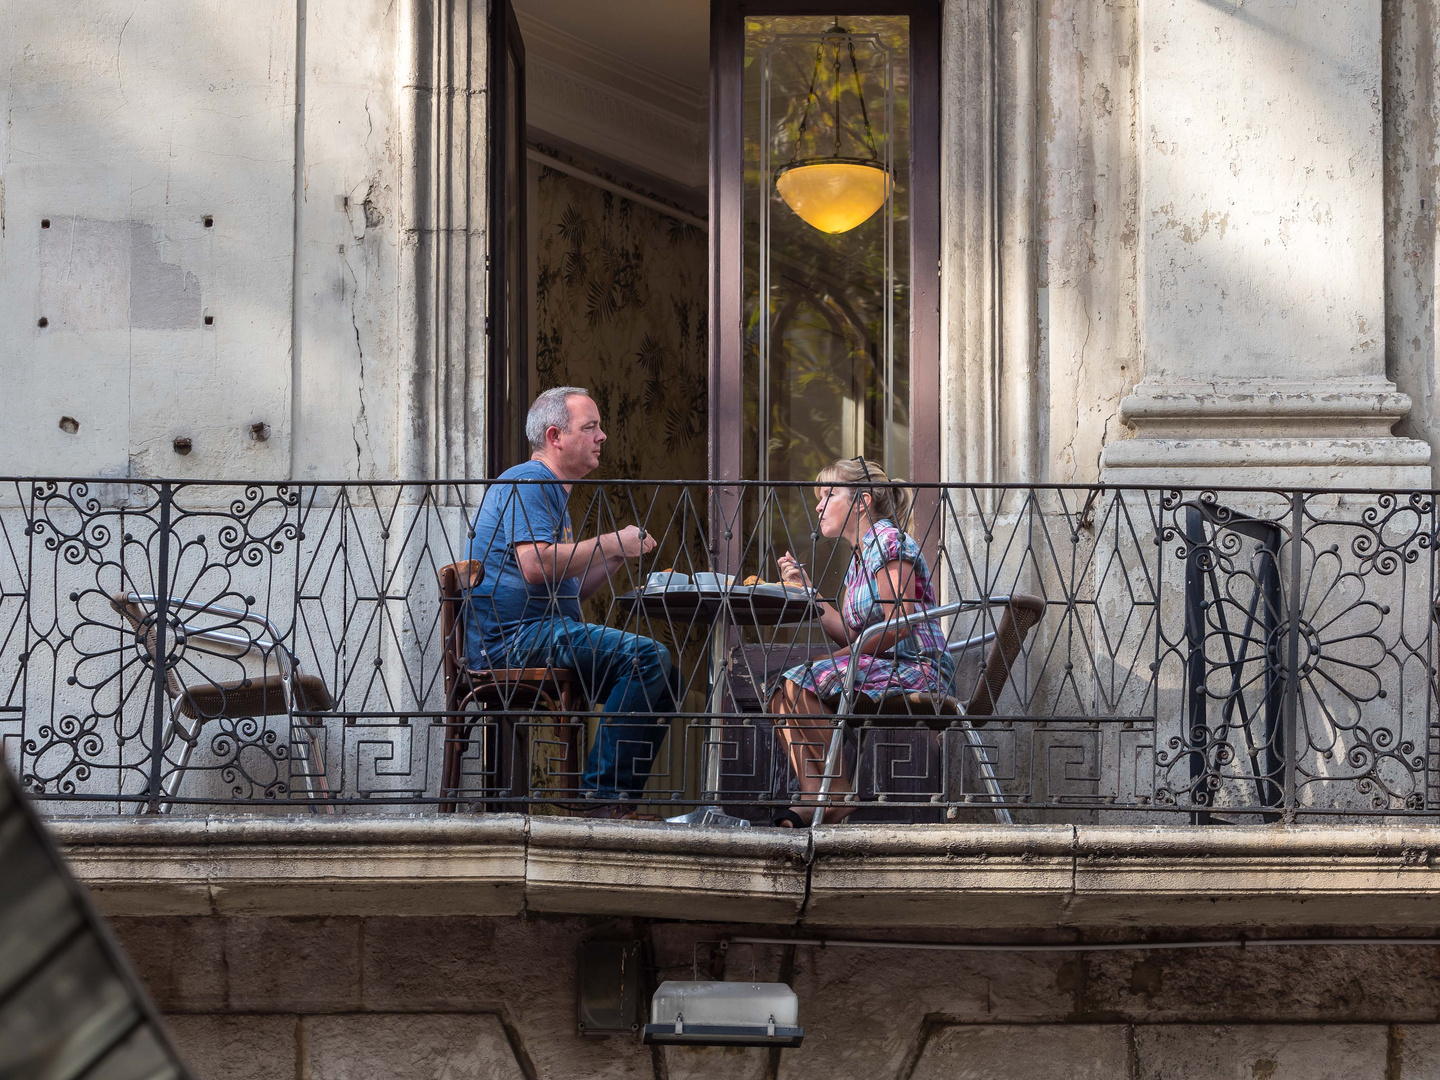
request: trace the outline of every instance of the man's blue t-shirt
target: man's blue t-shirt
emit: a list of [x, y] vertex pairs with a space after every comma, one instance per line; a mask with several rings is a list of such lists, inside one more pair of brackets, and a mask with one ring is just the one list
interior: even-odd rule
[[[524, 624], [561, 616], [581, 621], [578, 575], [555, 583], [527, 584], [516, 560], [514, 545], [522, 542], [574, 543], [566, 491], [553, 472], [540, 461], [532, 460], [506, 470], [488, 488], [477, 513], [469, 557], [483, 563], [483, 581], [472, 591], [470, 613], [466, 621], [468, 659], [472, 667], [505, 666], [505, 647]], [[548, 483], [505, 484], [512, 480], [552, 481]]]

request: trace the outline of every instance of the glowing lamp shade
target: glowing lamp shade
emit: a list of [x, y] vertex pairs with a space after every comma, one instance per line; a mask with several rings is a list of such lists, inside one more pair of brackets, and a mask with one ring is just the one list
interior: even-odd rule
[[883, 206], [892, 189], [892, 181], [888, 171], [878, 162], [819, 159], [792, 164], [781, 169], [776, 179], [776, 187], [782, 199], [805, 222], [820, 231], [833, 234], [846, 232], [862, 224]]

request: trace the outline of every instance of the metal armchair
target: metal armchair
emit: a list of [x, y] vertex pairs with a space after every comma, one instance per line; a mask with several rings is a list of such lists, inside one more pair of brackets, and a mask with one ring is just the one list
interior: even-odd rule
[[[283, 643], [278, 629], [259, 613], [171, 597], [166, 602], [167, 610], [212, 620], [220, 625], [203, 625], [177, 617], [168, 629], [186, 649], [196, 642], [242, 665], [247, 658], [259, 658], [261, 674], [220, 681], [203, 675], [193, 661], [186, 664], [198, 678], [182, 679], [178, 664], [169, 662], [164, 677], [171, 713], [162, 736], [162, 747], [168, 751], [178, 737], [182, 745], [173, 769], [160, 785], [165, 810], [170, 810], [205, 722], [223, 718], [235, 719], [329, 711], [335, 704], [321, 676], [302, 672], [297, 658]], [[155, 658], [157, 640], [156, 595], [120, 591], [110, 596], [110, 606], [126, 620], [146, 655]], [[294, 744], [302, 760], [301, 776], [307, 795], [313, 799], [330, 795], [319, 737], [324, 727], [307, 715], [296, 722], [304, 738]], [[244, 631], [244, 626], [259, 627], [257, 634]], [[278, 662], [272, 670], [271, 658]]]
[[[998, 801], [1003, 794], [975, 727], [985, 724], [974, 718], [991, 716], [1017, 662], [1026, 637], [1043, 617], [1045, 605], [1043, 599], [1019, 593], [940, 605], [921, 612], [898, 614], [861, 632], [851, 649], [853, 655], [878, 637], [897, 628], [935, 620], [985, 608], [1002, 607], [1001, 619], [994, 630], [946, 645], [952, 656], [989, 645], [976, 687], [965, 703], [953, 696], [913, 691], [895, 691], [876, 703], [863, 694], [857, 698], [855, 687], [858, 665], [848, 664], [838, 714], [844, 718], [855, 714], [863, 701], [862, 713], [901, 718], [939, 731], [958, 722], [974, 755], [987, 793]], [[831, 804], [830, 791], [839, 764], [846, 724], [841, 720], [834, 725], [827, 752], [813, 824], [821, 824], [825, 809]], [[1010, 811], [998, 806], [994, 812], [999, 823], [1012, 824]]]

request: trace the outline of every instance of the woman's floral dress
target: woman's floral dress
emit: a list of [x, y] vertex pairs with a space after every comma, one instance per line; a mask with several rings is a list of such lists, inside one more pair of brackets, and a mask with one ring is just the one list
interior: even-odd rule
[[[842, 695], [849, 663], [859, 664], [855, 688], [878, 703], [886, 694], [910, 691], [949, 694], [954, 672], [954, 661], [946, 649], [945, 636], [934, 622], [912, 623], [909, 635], [899, 640], [888, 656], [861, 655], [814, 661], [790, 668], [779, 677], [815, 693], [822, 701], [832, 703]], [[901, 582], [921, 612], [937, 604], [929, 569], [916, 541], [887, 519], [881, 519], [865, 534], [844, 581], [839, 607], [844, 624], [855, 634], [869, 626], [887, 620], [897, 605], [879, 603], [878, 578], [889, 562], [909, 562], [911, 569], [903, 574]]]

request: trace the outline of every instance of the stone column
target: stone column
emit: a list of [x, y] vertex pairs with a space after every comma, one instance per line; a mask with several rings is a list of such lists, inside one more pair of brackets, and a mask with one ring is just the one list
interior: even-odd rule
[[1139, 437], [1107, 445], [1103, 460], [1105, 482], [1429, 487], [1429, 445], [1391, 434], [1412, 404], [1385, 376], [1381, 0], [1242, 0], [1142, 0], [1139, 39], [1141, 202], [1139, 325], [1145, 377], [1120, 408]]

